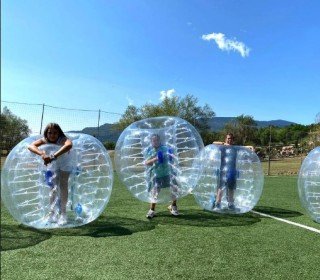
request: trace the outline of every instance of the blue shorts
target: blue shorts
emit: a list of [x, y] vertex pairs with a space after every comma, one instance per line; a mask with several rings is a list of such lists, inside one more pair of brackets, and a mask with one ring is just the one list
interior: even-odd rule
[[236, 189], [237, 173], [238, 172], [234, 169], [230, 170], [225, 171], [227, 172], [222, 172], [220, 176], [220, 182], [218, 186], [218, 188], [223, 188], [225, 187], [229, 189]]

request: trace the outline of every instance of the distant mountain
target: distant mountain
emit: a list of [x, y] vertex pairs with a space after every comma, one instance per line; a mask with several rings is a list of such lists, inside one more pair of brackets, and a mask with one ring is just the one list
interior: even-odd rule
[[[112, 128], [112, 124], [106, 123], [100, 127], [98, 132], [97, 127], [87, 127], [80, 131], [68, 131], [70, 132], [83, 133], [95, 136], [99, 140], [103, 143], [107, 141], [116, 143], [122, 131], [116, 130]], [[213, 117], [208, 123], [212, 131], [218, 132], [223, 129], [223, 128], [227, 123], [232, 121], [236, 119], [235, 117]], [[259, 128], [267, 127], [271, 125], [279, 127], [285, 127], [296, 123], [283, 120], [272, 120], [270, 121], [256, 121], [258, 129]]]
[[[222, 130], [226, 124], [235, 120], [237, 118], [233, 117], [213, 117], [208, 123], [212, 131], [218, 132]], [[296, 123], [288, 121], [282, 120], [261, 121], [259, 121], [255, 120], [256, 123], [258, 128], [262, 128], [272, 126], [280, 127], [284, 127], [288, 126], [292, 124], [296, 124]]]
[[97, 127], [87, 127], [80, 131], [68, 131], [70, 132], [83, 133], [95, 136], [95, 137], [103, 143], [107, 141], [116, 143], [122, 131], [116, 130], [115, 131], [112, 127], [112, 124], [106, 123], [105, 124], [100, 126], [99, 130], [99, 132]]

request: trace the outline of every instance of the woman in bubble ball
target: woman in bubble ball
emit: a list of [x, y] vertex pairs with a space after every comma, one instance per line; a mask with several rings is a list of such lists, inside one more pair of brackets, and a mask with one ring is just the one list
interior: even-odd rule
[[[149, 187], [148, 191], [152, 193], [153, 198], [156, 200], [161, 189], [161, 188], [165, 188], [170, 187], [171, 191], [177, 191], [176, 181], [173, 177], [173, 173], [172, 168], [170, 165], [170, 158], [172, 157], [172, 153], [171, 149], [166, 146], [161, 144], [160, 137], [158, 134], [153, 134], [151, 137], [151, 147], [147, 148], [146, 156], [145, 165], [150, 166], [148, 171], [149, 175]], [[175, 216], [179, 215], [176, 202], [176, 198], [172, 192], [172, 204], [168, 208], [171, 214]], [[150, 208], [146, 216], [147, 218], [152, 219], [155, 215], [155, 211], [156, 203], [151, 203]]]
[[[50, 202], [51, 210], [49, 214], [48, 222], [53, 223], [58, 223], [59, 225], [63, 225], [67, 224], [66, 210], [66, 206], [68, 199], [68, 182], [69, 176], [72, 170], [71, 161], [69, 158], [70, 150], [72, 147], [72, 141], [68, 138], [66, 136], [60, 127], [57, 123], [49, 123], [46, 127], [44, 131], [44, 137], [35, 141], [28, 146], [28, 149], [32, 152], [42, 157], [43, 161], [46, 166], [56, 160], [57, 173], [59, 178], [60, 196], [60, 203], [59, 216], [55, 214], [54, 207], [55, 202], [57, 199], [57, 191], [58, 190], [54, 189], [50, 198]], [[45, 151], [39, 149], [39, 145], [40, 146], [45, 144], [55, 144], [61, 146], [56, 152], [49, 155], [47, 155]]]
[[[221, 202], [223, 193], [223, 189], [226, 188], [227, 192], [228, 209], [232, 211], [236, 210], [234, 203], [234, 194], [236, 187], [236, 152], [234, 149], [230, 149], [229, 153], [230, 154], [226, 155], [226, 151], [227, 147], [222, 147], [221, 152], [221, 159], [220, 176], [218, 182], [219, 182], [217, 188], [216, 200], [212, 208], [215, 210], [221, 210]], [[227, 133], [225, 141], [222, 145], [229, 146], [233, 145], [234, 141], [234, 135], [231, 133]], [[214, 144], [218, 142], [213, 142]]]

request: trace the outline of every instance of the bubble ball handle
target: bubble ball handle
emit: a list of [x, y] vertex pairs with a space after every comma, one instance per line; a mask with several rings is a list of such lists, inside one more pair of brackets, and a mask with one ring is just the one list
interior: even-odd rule
[[53, 184], [54, 172], [51, 170], [46, 170], [45, 173], [45, 181], [48, 186], [52, 188], [55, 185]]
[[164, 161], [163, 151], [162, 153], [162, 151], [158, 151], [157, 155], [158, 161], [161, 165]]

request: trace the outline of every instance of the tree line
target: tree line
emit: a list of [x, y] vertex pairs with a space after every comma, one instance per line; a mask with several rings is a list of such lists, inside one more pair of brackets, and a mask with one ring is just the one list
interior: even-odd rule
[[[139, 107], [133, 105], [129, 105], [121, 116], [118, 122], [113, 125], [113, 129], [121, 131], [134, 122], [147, 118], [162, 116], [174, 116], [179, 117], [187, 121], [195, 127], [200, 134], [205, 145], [211, 144], [214, 141], [223, 141], [226, 134], [230, 132], [235, 135], [235, 145], [248, 145], [264, 147], [270, 145], [293, 145], [301, 150], [308, 151], [314, 147], [320, 145], [320, 124], [303, 125], [299, 124], [294, 124], [284, 127], [270, 127], [258, 128], [257, 124], [254, 120], [252, 116], [243, 114], [235, 118], [230, 122], [219, 132], [212, 131], [208, 123], [216, 114], [208, 104], [201, 106], [198, 103], [198, 99], [192, 95], [189, 94], [184, 97], [166, 97], [158, 104], [153, 104], [147, 103]], [[30, 135], [30, 130], [26, 121], [13, 114], [7, 107], [4, 107], [0, 117], [1, 129], [1, 149], [9, 151], [23, 139]], [[104, 144], [108, 150], [114, 148], [116, 143], [106, 142]]]
[[270, 127], [258, 128], [257, 124], [252, 116], [243, 114], [237, 117], [232, 121], [226, 124], [224, 128], [218, 132], [211, 131], [207, 122], [216, 115], [210, 106], [206, 104], [202, 107], [198, 105], [198, 99], [190, 94], [183, 98], [177, 97], [170, 98], [166, 97], [158, 105], [150, 104], [146, 104], [140, 107], [132, 105], [128, 106], [118, 123], [115, 124], [115, 128], [122, 130], [132, 123], [139, 120], [146, 118], [161, 116], [176, 116], [186, 120], [196, 127], [202, 138], [205, 145], [211, 144], [214, 141], [224, 141], [225, 135], [230, 132], [234, 134], [235, 138], [235, 144], [240, 145], [265, 146], [271, 145], [293, 145], [298, 146], [309, 147], [320, 145], [320, 124], [314, 124], [308, 125], [294, 124], [284, 127]]

